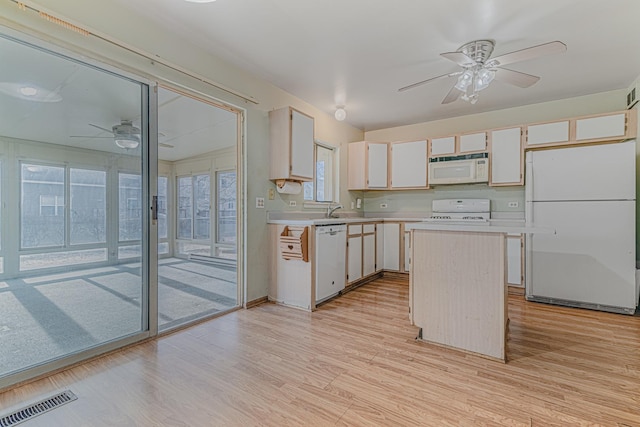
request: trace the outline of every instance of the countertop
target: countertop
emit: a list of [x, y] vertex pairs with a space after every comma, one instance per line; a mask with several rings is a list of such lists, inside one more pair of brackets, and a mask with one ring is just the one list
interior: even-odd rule
[[524, 234], [555, 234], [555, 230], [551, 228], [529, 223], [522, 221], [492, 220], [482, 223], [470, 223], [466, 222], [454, 223], [442, 223], [424, 222], [410, 223], [405, 226], [405, 230], [424, 230], [447, 231], [474, 232], [503, 233]]

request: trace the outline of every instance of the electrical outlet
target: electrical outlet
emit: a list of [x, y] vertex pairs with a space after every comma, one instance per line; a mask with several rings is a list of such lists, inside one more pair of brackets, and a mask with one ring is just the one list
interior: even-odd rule
[[289, 201], [289, 206], [291, 207], [295, 207], [297, 204], [297, 202], [293, 200]]
[[275, 198], [275, 189], [271, 188], [269, 188], [268, 193], [268, 199], [270, 200], [274, 200]]
[[510, 201], [512, 202], [508, 202], [508, 207], [511, 208], [517, 208], [519, 205], [520, 204], [516, 201]]
[[385, 209], [389, 206], [388, 205], [387, 203], [381, 203], [380, 206], [380, 208]]
[[262, 197], [256, 197], [256, 208], [263, 209], [265, 208], [265, 199]]

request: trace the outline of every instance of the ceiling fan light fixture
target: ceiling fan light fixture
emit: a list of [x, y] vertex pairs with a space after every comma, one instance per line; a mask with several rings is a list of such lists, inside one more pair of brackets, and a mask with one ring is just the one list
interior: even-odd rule
[[474, 81], [474, 85], [475, 91], [480, 91], [488, 87], [490, 83], [494, 80], [495, 76], [495, 71], [484, 68], [481, 68], [476, 74]]
[[463, 92], [466, 92], [468, 87], [470, 86], [473, 81], [474, 74], [472, 70], [470, 69], [466, 69], [458, 78], [458, 80], [455, 86], [455, 88]]
[[344, 121], [346, 118], [347, 113], [344, 107], [338, 107], [335, 112], [334, 115], [337, 121]]
[[140, 142], [139, 143], [139, 138], [135, 135], [117, 135], [114, 139], [117, 146], [124, 149], [134, 149], [138, 147]]

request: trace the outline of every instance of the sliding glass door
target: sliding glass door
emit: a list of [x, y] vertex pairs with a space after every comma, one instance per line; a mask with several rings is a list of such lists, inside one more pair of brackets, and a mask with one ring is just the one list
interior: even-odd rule
[[0, 34], [0, 141], [0, 196], [2, 200], [0, 221], [0, 387], [147, 336], [155, 324], [149, 321], [149, 276], [155, 251], [150, 251], [149, 236], [154, 229], [149, 218], [149, 195], [155, 187], [148, 165], [155, 152], [149, 145], [149, 110], [156, 104], [148, 84]]

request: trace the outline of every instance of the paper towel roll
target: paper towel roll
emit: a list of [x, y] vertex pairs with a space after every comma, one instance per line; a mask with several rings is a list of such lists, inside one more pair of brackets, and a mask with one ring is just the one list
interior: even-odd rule
[[299, 194], [301, 190], [302, 186], [301, 183], [293, 181], [285, 181], [283, 182], [279, 182], [277, 186], [277, 190], [279, 193], [286, 194]]

